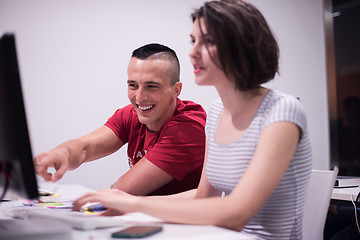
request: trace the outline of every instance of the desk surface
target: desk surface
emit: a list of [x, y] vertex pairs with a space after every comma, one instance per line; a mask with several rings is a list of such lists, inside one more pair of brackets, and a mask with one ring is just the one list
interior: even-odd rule
[[[132, 213], [123, 216], [125, 217], [126, 225], [120, 227], [92, 230], [90, 231], [72, 230], [72, 239], [80, 240], [83, 239], [113, 239], [110, 234], [135, 224], [163, 224], [163, 231], [152, 236], [147, 237], [146, 239], [157, 239], [161, 240], [176, 239], [188, 239], [186, 240], [194, 239], [199, 240], [204, 239], [208, 240], [228, 239], [226, 240], [239, 239], [250, 240], [255, 238], [246, 234], [214, 226], [201, 226], [193, 225], [175, 224], [165, 223], [160, 219], [141, 213]], [[47, 189], [52, 188], [53, 192], [61, 195], [62, 198], [75, 198], [83, 194], [93, 190], [74, 184], [68, 184], [50, 185], [45, 183], [40, 185], [40, 188]], [[0, 212], [0, 218], [5, 218], [1, 214]]]
[[360, 187], [356, 187], [352, 188], [334, 188], [332, 192], [331, 199], [334, 200], [349, 201], [353, 200], [354, 202], [356, 199], [356, 198], [360, 191]]
[[[217, 227], [211, 226], [197, 226], [193, 225], [171, 224], [163, 224], [163, 231], [154, 235], [148, 237], [145, 239], [168, 240], [178, 239], [184, 240], [184, 239], [188, 240], [192, 239], [201, 240], [217, 240], [221, 239], [234, 240], [241, 240], [239, 239], [248, 240], [255, 239], [248, 235]], [[111, 233], [123, 229], [121, 228], [107, 228], [109, 229], [104, 229], [92, 231], [85, 231], [73, 230], [72, 234], [72, 238], [77, 240], [78, 239], [115, 239], [111, 237]]]

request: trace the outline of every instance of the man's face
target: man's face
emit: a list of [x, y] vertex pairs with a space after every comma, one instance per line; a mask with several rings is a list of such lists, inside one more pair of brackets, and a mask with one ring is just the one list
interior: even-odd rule
[[168, 69], [169, 65], [166, 61], [159, 59], [149, 59], [143, 60], [132, 57], [129, 63], [128, 70], [128, 97], [132, 105], [136, 111], [140, 122], [147, 125], [147, 128], [151, 131], [158, 131], [173, 115], [176, 104], [176, 100], [181, 91], [181, 83], [179, 82], [171, 86], [170, 83], [170, 75]]

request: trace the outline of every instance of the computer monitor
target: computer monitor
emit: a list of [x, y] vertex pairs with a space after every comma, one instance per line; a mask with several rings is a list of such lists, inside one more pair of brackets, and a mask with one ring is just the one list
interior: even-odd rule
[[16, 50], [15, 37], [13, 34], [4, 34], [0, 40], [0, 192], [0, 197], [4, 197], [6, 191], [13, 192], [22, 197], [30, 199], [35, 199], [39, 197], [37, 182], [33, 163], [33, 159], [29, 137], [23, 98]]

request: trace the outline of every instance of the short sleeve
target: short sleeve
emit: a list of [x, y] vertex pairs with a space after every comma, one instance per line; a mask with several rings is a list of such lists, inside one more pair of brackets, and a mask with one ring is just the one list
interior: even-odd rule
[[127, 143], [129, 140], [129, 135], [132, 121], [133, 121], [134, 112], [133, 111], [133, 107], [130, 105], [128, 105], [123, 108], [118, 109], [108, 120], [104, 125], [108, 127], [120, 138], [123, 143]]
[[269, 111], [266, 118], [264, 122], [264, 127], [270, 124], [275, 122], [284, 121], [291, 122], [295, 124], [304, 132], [307, 128], [306, 115], [305, 111], [303, 107], [298, 99], [292, 96], [283, 94], [279, 94], [278, 98], [273, 99], [273, 102], [268, 105], [267, 111]]

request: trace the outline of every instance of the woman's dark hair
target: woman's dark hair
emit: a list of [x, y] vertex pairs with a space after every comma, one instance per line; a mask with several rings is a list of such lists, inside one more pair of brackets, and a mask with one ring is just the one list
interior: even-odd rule
[[[193, 22], [197, 19], [203, 18], [207, 29], [207, 33], [211, 36], [217, 47], [218, 61], [219, 66], [230, 79], [235, 81], [237, 89], [244, 91], [257, 88], [262, 84], [267, 82], [273, 79], [278, 70], [279, 49], [276, 41], [264, 17], [256, 7], [251, 4], [241, 0], [223, 0], [219, 1], [213, 1], [207, 2], [201, 7], [193, 12], [192, 17]], [[198, 21], [202, 35], [200, 22]], [[214, 56], [211, 57], [214, 61]]]

